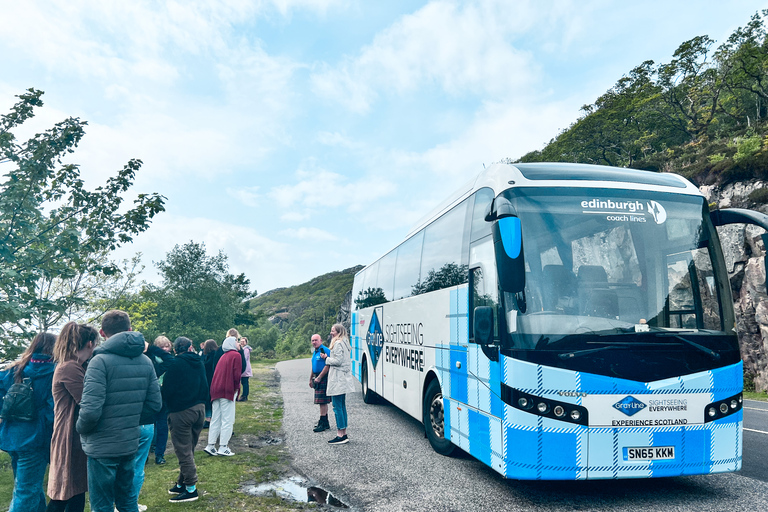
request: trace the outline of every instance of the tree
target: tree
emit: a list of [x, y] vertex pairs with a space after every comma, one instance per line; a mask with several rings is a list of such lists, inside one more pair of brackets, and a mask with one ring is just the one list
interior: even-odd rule
[[28, 340], [34, 326], [31, 320], [35, 315], [49, 316], [64, 312], [70, 307], [84, 304], [85, 298], [79, 293], [48, 296], [39, 289], [50, 281], [75, 279], [78, 275], [100, 274], [107, 276], [118, 272], [117, 266], [102, 259], [103, 255], [132, 240], [134, 236], [146, 230], [156, 214], [164, 210], [164, 197], [156, 193], [137, 195], [132, 208], [126, 209], [122, 204], [126, 193], [131, 187], [142, 162], [133, 158], [103, 185], [91, 190], [86, 189], [78, 165], [64, 162], [65, 157], [73, 153], [85, 133], [86, 122], [72, 116], [20, 144], [12, 132], [34, 116], [34, 109], [42, 106], [42, 91], [30, 89], [21, 95], [9, 114], [0, 117], [0, 166], [4, 171], [0, 184], [0, 359], [15, 357], [23, 341]]
[[153, 319], [145, 334], [151, 337], [157, 334], [164, 334], [172, 338], [183, 335], [198, 343], [209, 338], [221, 340], [228, 329], [237, 326], [255, 325], [255, 318], [247, 309], [247, 301], [256, 293], [249, 291], [250, 281], [242, 274], [235, 276], [230, 274], [226, 255], [220, 251], [216, 256], [208, 256], [204, 243], [190, 242], [182, 246], [177, 245], [167, 253], [166, 258], [156, 264], [163, 278], [161, 286], [148, 286], [142, 291], [140, 303], [153, 303], [157, 305], [152, 309]]
[[76, 275], [67, 279], [51, 276], [43, 276], [38, 283], [38, 303], [44, 305], [52, 303], [62, 303], [64, 310], [52, 310], [46, 307], [35, 310], [30, 321], [32, 327], [35, 331], [42, 332], [49, 331], [51, 327], [71, 321], [84, 321], [89, 322], [99, 318], [110, 309], [115, 309], [124, 297], [132, 293], [137, 283], [137, 279], [143, 268], [140, 263], [141, 255], [140, 253], [118, 265], [108, 260], [108, 251], [92, 257], [105, 270], [101, 272], [89, 272], [83, 269]]

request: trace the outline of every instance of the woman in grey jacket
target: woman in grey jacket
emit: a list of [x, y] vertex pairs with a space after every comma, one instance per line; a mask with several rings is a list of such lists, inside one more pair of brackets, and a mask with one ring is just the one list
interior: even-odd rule
[[355, 390], [351, 369], [350, 355], [351, 349], [346, 330], [342, 324], [334, 324], [331, 330], [330, 357], [323, 353], [321, 355], [329, 369], [326, 395], [331, 397], [337, 428], [337, 437], [327, 442], [331, 445], [348, 443], [348, 437], [346, 433], [347, 425], [347, 415], [345, 399], [346, 394]]

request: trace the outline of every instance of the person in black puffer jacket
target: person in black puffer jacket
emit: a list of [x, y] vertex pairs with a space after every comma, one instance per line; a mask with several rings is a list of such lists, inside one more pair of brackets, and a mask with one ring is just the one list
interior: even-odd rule
[[96, 512], [111, 512], [116, 508], [122, 511], [136, 511], [138, 498], [133, 486], [134, 474], [134, 458], [139, 446], [140, 425], [150, 423], [162, 404], [160, 389], [152, 362], [144, 353], [146, 341], [141, 333], [131, 331], [129, 316], [124, 311], [112, 310], [103, 316], [101, 334], [108, 339], [104, 344], [96, 349], [86, 371], [83, 391], [76, 428], [81, 437], [82, 447], [88, 458], [88, 479], [91, 511]]
[[168, 501], [175, 502], [194, 501], [198, 499], [196, 466], [194, 459], [194, 449], [197, 444], [205, 419], [205, 405], [209, 399], [209, 393], [205, 370], [202, 359], [195, 353], [192, 341], [185, 337], [178, 337], [174, 343], [174, 350], [177, 355], [173, 363], [166, 371], [162, 388], [162, 394], [169, 411], [168, 419], [171, 432], [171, 438], [180, 466], [180, 472], [175, 486], [169, 492], [177, 495]]

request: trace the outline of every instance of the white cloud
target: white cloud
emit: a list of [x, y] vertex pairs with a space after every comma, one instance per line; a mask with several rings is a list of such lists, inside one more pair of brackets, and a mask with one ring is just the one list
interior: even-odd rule
[[477, 95], [508, 96], [516, 93], [534, 81], [538, 73], [537, 66], [529, 53], [515, 48], [509, 41], [511, 28], [527, 24], [526, 3], [509, 9], [508, 2], [477, 2], [463, 4], [453, 1], [434, 1], [413, 14], [405, 16], [376, 36], [371, 44], [362, 49], [358, 56], [346, 60], [337, 67], [322, 66], [312, 77], [316, 94], [332, 98], [357, 112], [366, 112], [379, 95], [392, 92], [400, 94], [435, 84], [450, 95]]
[[327, 231], [318, 228], [310, 227], [303, 227], [295, 229], [287, 229], [280, 232], [280, 234], [288, 239], [293, 239], [311, 241], [337, 241], [338, 237]]
[[339, 208], [344, 211], [359, 212], [363, 210], [365, 205], [392, 194], [396, 189], [395, 184], [380, 176], [364, 176], [353, 182], [345, 175], [320, 168], [316, 168], [313, 160], [305, 161], [302, 168], [296, 172], [297, 183], [277, 186], [270, 191], [269, 196], [274, 199], [280, 208], [287, 209], [298, 207], [310, 210], [317, 207], [330, 208]]
[[259, 188], [257, 185], [252, 187], [244, 187], [236, 189], [232, 188], [227, 188], [226, 190], [228, 194], [242, 203], [248, 206], [257, 206], [262, 198], [258, 192]]

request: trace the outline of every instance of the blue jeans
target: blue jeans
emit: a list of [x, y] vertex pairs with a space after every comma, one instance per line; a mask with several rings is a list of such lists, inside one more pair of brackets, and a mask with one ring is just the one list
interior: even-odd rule
[[49, 461], [49, 449], [10, 452], [14, 482], [13, 495], [9, 512], [44, 512], [46, 507], [46, 499], [42, 486], [46, 468]]
[[342, 430], [347, 428], [347, 415], [345, 399], [345, 395], [337, 395], [331, 397], [336, 423], [337, 430]]
[[155, 420], [154, 429], [156, 434], [155, 447], [155, 457], [162, 457], [165, 453], [169, 435], [168, 424], [168, 409], [164, 402], [162, 408], [157, 414]]
[[139, 447], [134, 460], [134, 470], [133, 487], [137, 500], [145, 477], [145, 466], [149, 453], [151, 443], [154, 433], [154, 425], [152, 424], [140, 426], [140, 432]]
[[91, 512], [113, 512], [116, 507], [119, 512], [138, 512], [138, 498], [134, 490], [134, 461], [135, 455], [128, 455], [121, 457], [96, 459], [88, 456], [88, 481]]

